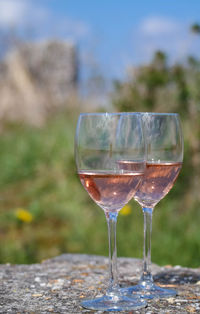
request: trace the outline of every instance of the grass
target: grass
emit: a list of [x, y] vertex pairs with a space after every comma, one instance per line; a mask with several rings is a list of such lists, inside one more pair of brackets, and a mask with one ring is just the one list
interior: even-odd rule
[[[8, 125], [0, 136], [0, 145], [1, 149], [0, 160], [0, 233], [1, 237], [0, 258], [0, 263], [34, 263], [50, 257], [69, 252], [107, 255], [108, 248], [107, 241], [107, 227], [103, 211], [90, 199], [77, 178], [74, 160], [74, 151], [73, 144], [77, 115], [68, 113], [55, 117], [46, 124], [43, 128], [39, 129], [22, 125]], [[199, 266], [200, 254], [199, 227], [200, 217], [199, 204], [193, 203], [192, 207], [184, 206], [182, 199], [182, 187], [187, 184], [184, 169], [174, 188], [156, 207], [153, 219], [152, 252], [152, 261], [162, 265], [167, 264], [195, 267]], [[141, 209], [137, 203], [130, 201], [131, 212], [126, 215], [119, 215], [117, 230], [119, 256], [142, 257], [143, 235], [143, 217]]]

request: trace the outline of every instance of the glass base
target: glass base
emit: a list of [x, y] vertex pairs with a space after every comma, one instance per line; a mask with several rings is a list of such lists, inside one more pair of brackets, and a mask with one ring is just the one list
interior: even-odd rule
[[126, 297], [136, 296], [140, 296], [145, 299], [150, 299], [159, 298], [157, 299], [164, 298], [174, 297], [178, 294], [177, 293], [176, 291], [172, 289], [168, 289], [164, 288], [158, 286], [153, 283], [152, 283], [145, 286], [141, 284], [140, 284], [126, 288], [123, 288], [122, 291], [124, 293], [128, 296]]
[[144, 300], [139, 298], [139, 296], [134, 297], [134, 296], [129, 297], [127, 296], [109, 296], [105, 295], [105, 296], [89, 300], [85, 300], [81, 302], [81, 306], [87, 309], [105, 311], [128, 311], [135, 310], [146, 307], [148, 303]]

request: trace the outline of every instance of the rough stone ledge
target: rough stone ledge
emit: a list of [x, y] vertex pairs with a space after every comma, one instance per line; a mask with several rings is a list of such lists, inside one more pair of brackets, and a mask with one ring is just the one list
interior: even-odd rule
[[[95, 313], [84, 309], [80, 305], [80, 301], [85, 297], [93, 297], [102, 293], [105, 289], [105, 284], [107, 280], [107, 275], [108, 259], [100, 256], [95, 256], [72, 254], [66, 254], [45, 261], [40, 264], [26, 265], [0, 265], [0, 313], [78, 313]], [[168, 266], [164, 267], [160, 267], [156, 265], [152, 265], [152, 269], [155, 281], [161, 285], [167, 287], [174, 287], [178, 292], [177, 298], [172, 298], [148, 302], [148, 308], [133, 312], [136, 313], [144, 313], [148, 314], [153, 313], [200, 313], [200, 269], [195, 269], [183, 268], [179, 266], [172, 267]], [[119, 258], [119, 280], [122, 286], [136, 283], [139, 278], [141, 266], [141, 260], [130, 258]]]

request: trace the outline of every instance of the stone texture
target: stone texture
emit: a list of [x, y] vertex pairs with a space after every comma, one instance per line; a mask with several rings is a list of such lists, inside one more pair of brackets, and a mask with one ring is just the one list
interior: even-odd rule
[[[106, 289], [105, 285], [107, 278], [107, 271], [108, 259], [100, 256], [95, 256], [66, 254], [46, 261], [40, 264], [26, 265], [0, 265], [0, 313], [93, 313], [93, 311], [83, 309], [80, 305], [81, 300], [85, 297], [93, 297], [102, 293]], [[174, 287], [178, 292], [178, 296], [174, 298], [150, 301], [148, 303], [148, 307], [133, 313], [144, 313], [148, 314], [153, 313], [200, 313], [200, 269], [195, 269], [183, 268], [179, 266], [173, 267], [160, 267], [153, 264], [152, 269], [156, 282], [165, 287]], [[127, 258], [119, 258], [119, 279], [122, 286], [136, 283], [139, 277], [141, 265], [141, 261], [137, 259]]]

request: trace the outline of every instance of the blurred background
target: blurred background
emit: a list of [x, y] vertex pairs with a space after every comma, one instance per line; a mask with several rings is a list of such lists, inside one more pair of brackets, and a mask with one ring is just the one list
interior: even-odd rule
[[[126, 0], [117, 2], [113, 0], [108, 1], [20, 0], [0, 0], [0, 263], [34, 263], [64, 253], [82, 253], [107, 255], [107, 227], [103, 212], [89, 197], [81, 185], [77, 176], [73, 152], [75, 126], [80, 112], [101, 111], [137, 111], [178, 112], [181, 117], [185, 143], [184, 164], [180, 175], [173, 189], [156, 207], [153, 220], [152, 261], [162, 265], [180, 265], [194, 267], [200, 266], [200, 194], [199, 190], [200, 166], [200, 19], [200, 2], [183, 0], [174, 5], [174, 1], [146, 0], [136, 1]], [[120, 213], [118, 223], [118, 256], [142, 257], [143, 237], [143, 216], [139, 205], [132, 200]]]

